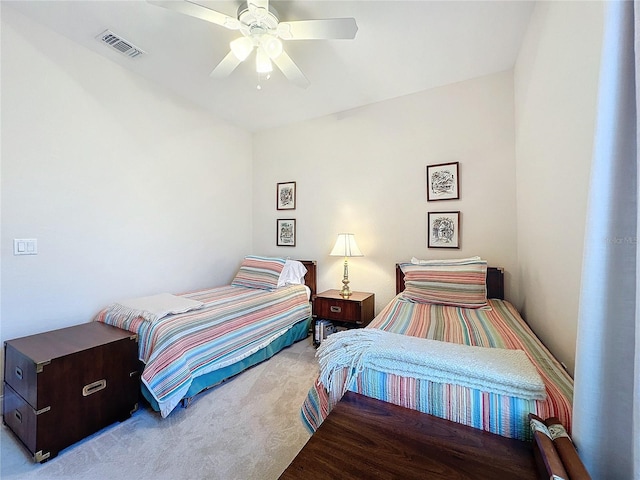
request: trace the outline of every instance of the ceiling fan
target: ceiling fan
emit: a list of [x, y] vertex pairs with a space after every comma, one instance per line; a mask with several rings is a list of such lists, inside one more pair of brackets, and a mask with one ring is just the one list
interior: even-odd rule
[[333, 39], [354, 39], [358, 28], [354, 18], [340, 18], [281, 22], [277, 11], [269, 4], [269, 0], [248, 0], [237, 9], [237, 18], [210, 9], [191, 0], [178, 1], [172, 0], [146, 0], [150, 3], [216, 24], [232, 30], [239, 30], [242, 36], [230, 42], [230, 51], [214, 69], [209, 76], [216, 78], [221, 78], [230, 75], [240, 63], [246, 59], [256, 49], [256, 70], [258, 74], [269, 74], [272, 70], [272, 61], [278, 67], [289, 81], [303, 88], [308, 86], [309, 82], [301, 70], [284, 50], [282, 40]]

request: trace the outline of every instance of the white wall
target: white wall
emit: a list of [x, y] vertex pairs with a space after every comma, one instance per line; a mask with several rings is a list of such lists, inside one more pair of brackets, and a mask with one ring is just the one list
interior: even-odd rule
[[551, 351], [573, 372], [588, 185], [592, 151], [602, 30], [603, 6], [601, 2], [537, 2], [515, 69], [516, 142], [518, 258], [522, 299], [519, 307], [528, 322]]
[[[2, 140], [1, 337], [5, 339], [86, 321], [102, 306], [123, 296], [189, 289], [228, 282], [243, 255], [249, 252], [318, 259], [320, 290], [340, 287], [342, 259], [327, 256], [338, 232], [353, 231], [366, 256], [350, 261], [352, 288], [376, 292], [378, 311], [394, 294], [394, 264], [414, 256], [434, 258], [480, 255], [507, 270], [507, 294], [550, 348], [572, 371], [588, 173], [590, 163], [603, 6], [596, 2], [538, 2], [514, 75], [506, 72], [435, 89], [322, 118], [251, 135], [216, 121], [208, 114], [7, 9], [2, 7]], [[445, 202], [425, 202], [425, 165], [453, 161], [461, 162], [461, 200]], [[462, 211], [462, 249], [455, 250], [426, 249], [426, 212], [448, 210]], [[275, 211], [276, 182], [297, 181], [298, 205], [295, 211]], [[275, 219], [298, 219], [297, 247], [275, 247]], [[13, 257], [12, 239], [37, 237], [40, 253], [34, 257]]]
[[[350, 279], [352, 290], [375, 292], [377, 312], [391, 299], [395, 292], [394, 265], [415, 256], [422, 258], [448, 258], [481, 255], [492, 265], [506, 267], [508, 295], [517, 295], [513, 279], [517, 274], [516, 258], [515, 179], [512, 72], [504, 72], [375, 104], [359, 109], [254, 134], [253, 201], [254, 228], [253, 239], [254, 251], [317, 260], [319, 268], [319, 290], [341, 287], [343, 259], [328, 256], [338, 233], [353, 232], [365, 257], [350, 260]], [[461, 210], [461, 250], [426, 249], [426, 212]], [[460, 161], [461, 200], [426, 202], [426, 164]], [[276, 218], [295, 218], [297, 222], [297, 247], [276, 247]], [[292, 211], [276, 211], [276, 183], [297, 181], [297, 208]]]
[[[11, 9], [2, 7], [2, 156], [1, 319], [3, 340], [89, 321], [100, 308], [118, 299], [161, 292], [176, 292], [229, 283], [243, 256], [251, 250], [251, 134], [216, 121], [211, 115], [134, 76], [108, 60], [38, 26]], [[38, 238], [38, 256], [13, 256], [13, 238]]]

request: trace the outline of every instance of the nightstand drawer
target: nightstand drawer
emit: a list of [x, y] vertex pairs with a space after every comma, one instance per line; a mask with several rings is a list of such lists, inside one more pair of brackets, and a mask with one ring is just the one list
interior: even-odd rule
[[356, 302], [352, 302], [336, 299], [317, 298], [315, 306], [316, 314], [319, 318], [330, 320], [334, 320], [357, 323], [361, 323], [362, 319], [362, 311], [361, 304]]
[[358, 326], [365, 326], [374, 318], [374, 295], [370, 293], [355, 292], [348, 298], [341, 297], [338, 290], [329, 290], [318, 295], [314, 302], [314, 313], [317, 318], [342, 322], [352, 323]]

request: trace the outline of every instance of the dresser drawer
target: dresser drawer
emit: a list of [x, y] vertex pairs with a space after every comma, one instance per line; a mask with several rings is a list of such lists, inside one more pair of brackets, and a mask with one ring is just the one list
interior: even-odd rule
[[[40, 462], [49, 458], [51, 450], [57, 451], [66, 445], [58, 445], [58, 439], [64, 435], [56, 437], [56, 432], [46, 424], [51, 422], [53, 415], [49, 409], [45, 409], [41, 412], [37, 412], [18, 394], [5, 382], [4, 387], [4, 395], [3, 399], [4, 407], [4, 422], [16, 435], [30, 452], [35, 461]], [[46, 452], [43, 452], [42, 445], [46, 445]]]
[[36, 417], [34, 409], [5, 382], [4, 386], [3, 405], [3, 418], [4, 422], [21, 440], [31, 452], [35, 452], [36, 442], [35, 434], [36, 432]]
[[11, 342], [6, 342], [5, 347], [5, 382], [19, 395], [36, 410], [41, 410], [56, 402], [56, 397], [60, 391], [60, 385], [55, 385], [61, 381], [70, 382], [77, 382], [78, 378], [74, 376], [67, 378], [73, 370], [74, 357], [70, 355], [41, 362], [37, 362], [13, 346]]
[[[98, 382], [104, 382], [109, 385], [117, 386], [132, 373], [137, 376], [137, 337], [129, 332], [97, 322], [92, 323], [9, 341], [5, 342], [5, 381], [37, 411], [55, 405], [78, 402], [83, 396], [83, 388], [88, 393], [95, 393], [100, 386]], [[96, 337], [96, 333], [106, 335]]]
[[[37, 374], [42, 371], [42, 365], [37, 365], [34, 361], [17, 350], [8, 342], [5, 346], [5, 382], [10, 385], [13, 390], [35, 408], [43, 408], [43, 406], [38, 404], [37, 386], [38, 382]], [[47, 402], [46, 398], [40, 398], [43, 403]]]

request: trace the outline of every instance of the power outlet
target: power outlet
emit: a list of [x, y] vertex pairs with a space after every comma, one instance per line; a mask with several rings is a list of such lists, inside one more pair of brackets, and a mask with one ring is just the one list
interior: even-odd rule
[[14, 239], [14, 255], [38, 255], [37, 239]]

